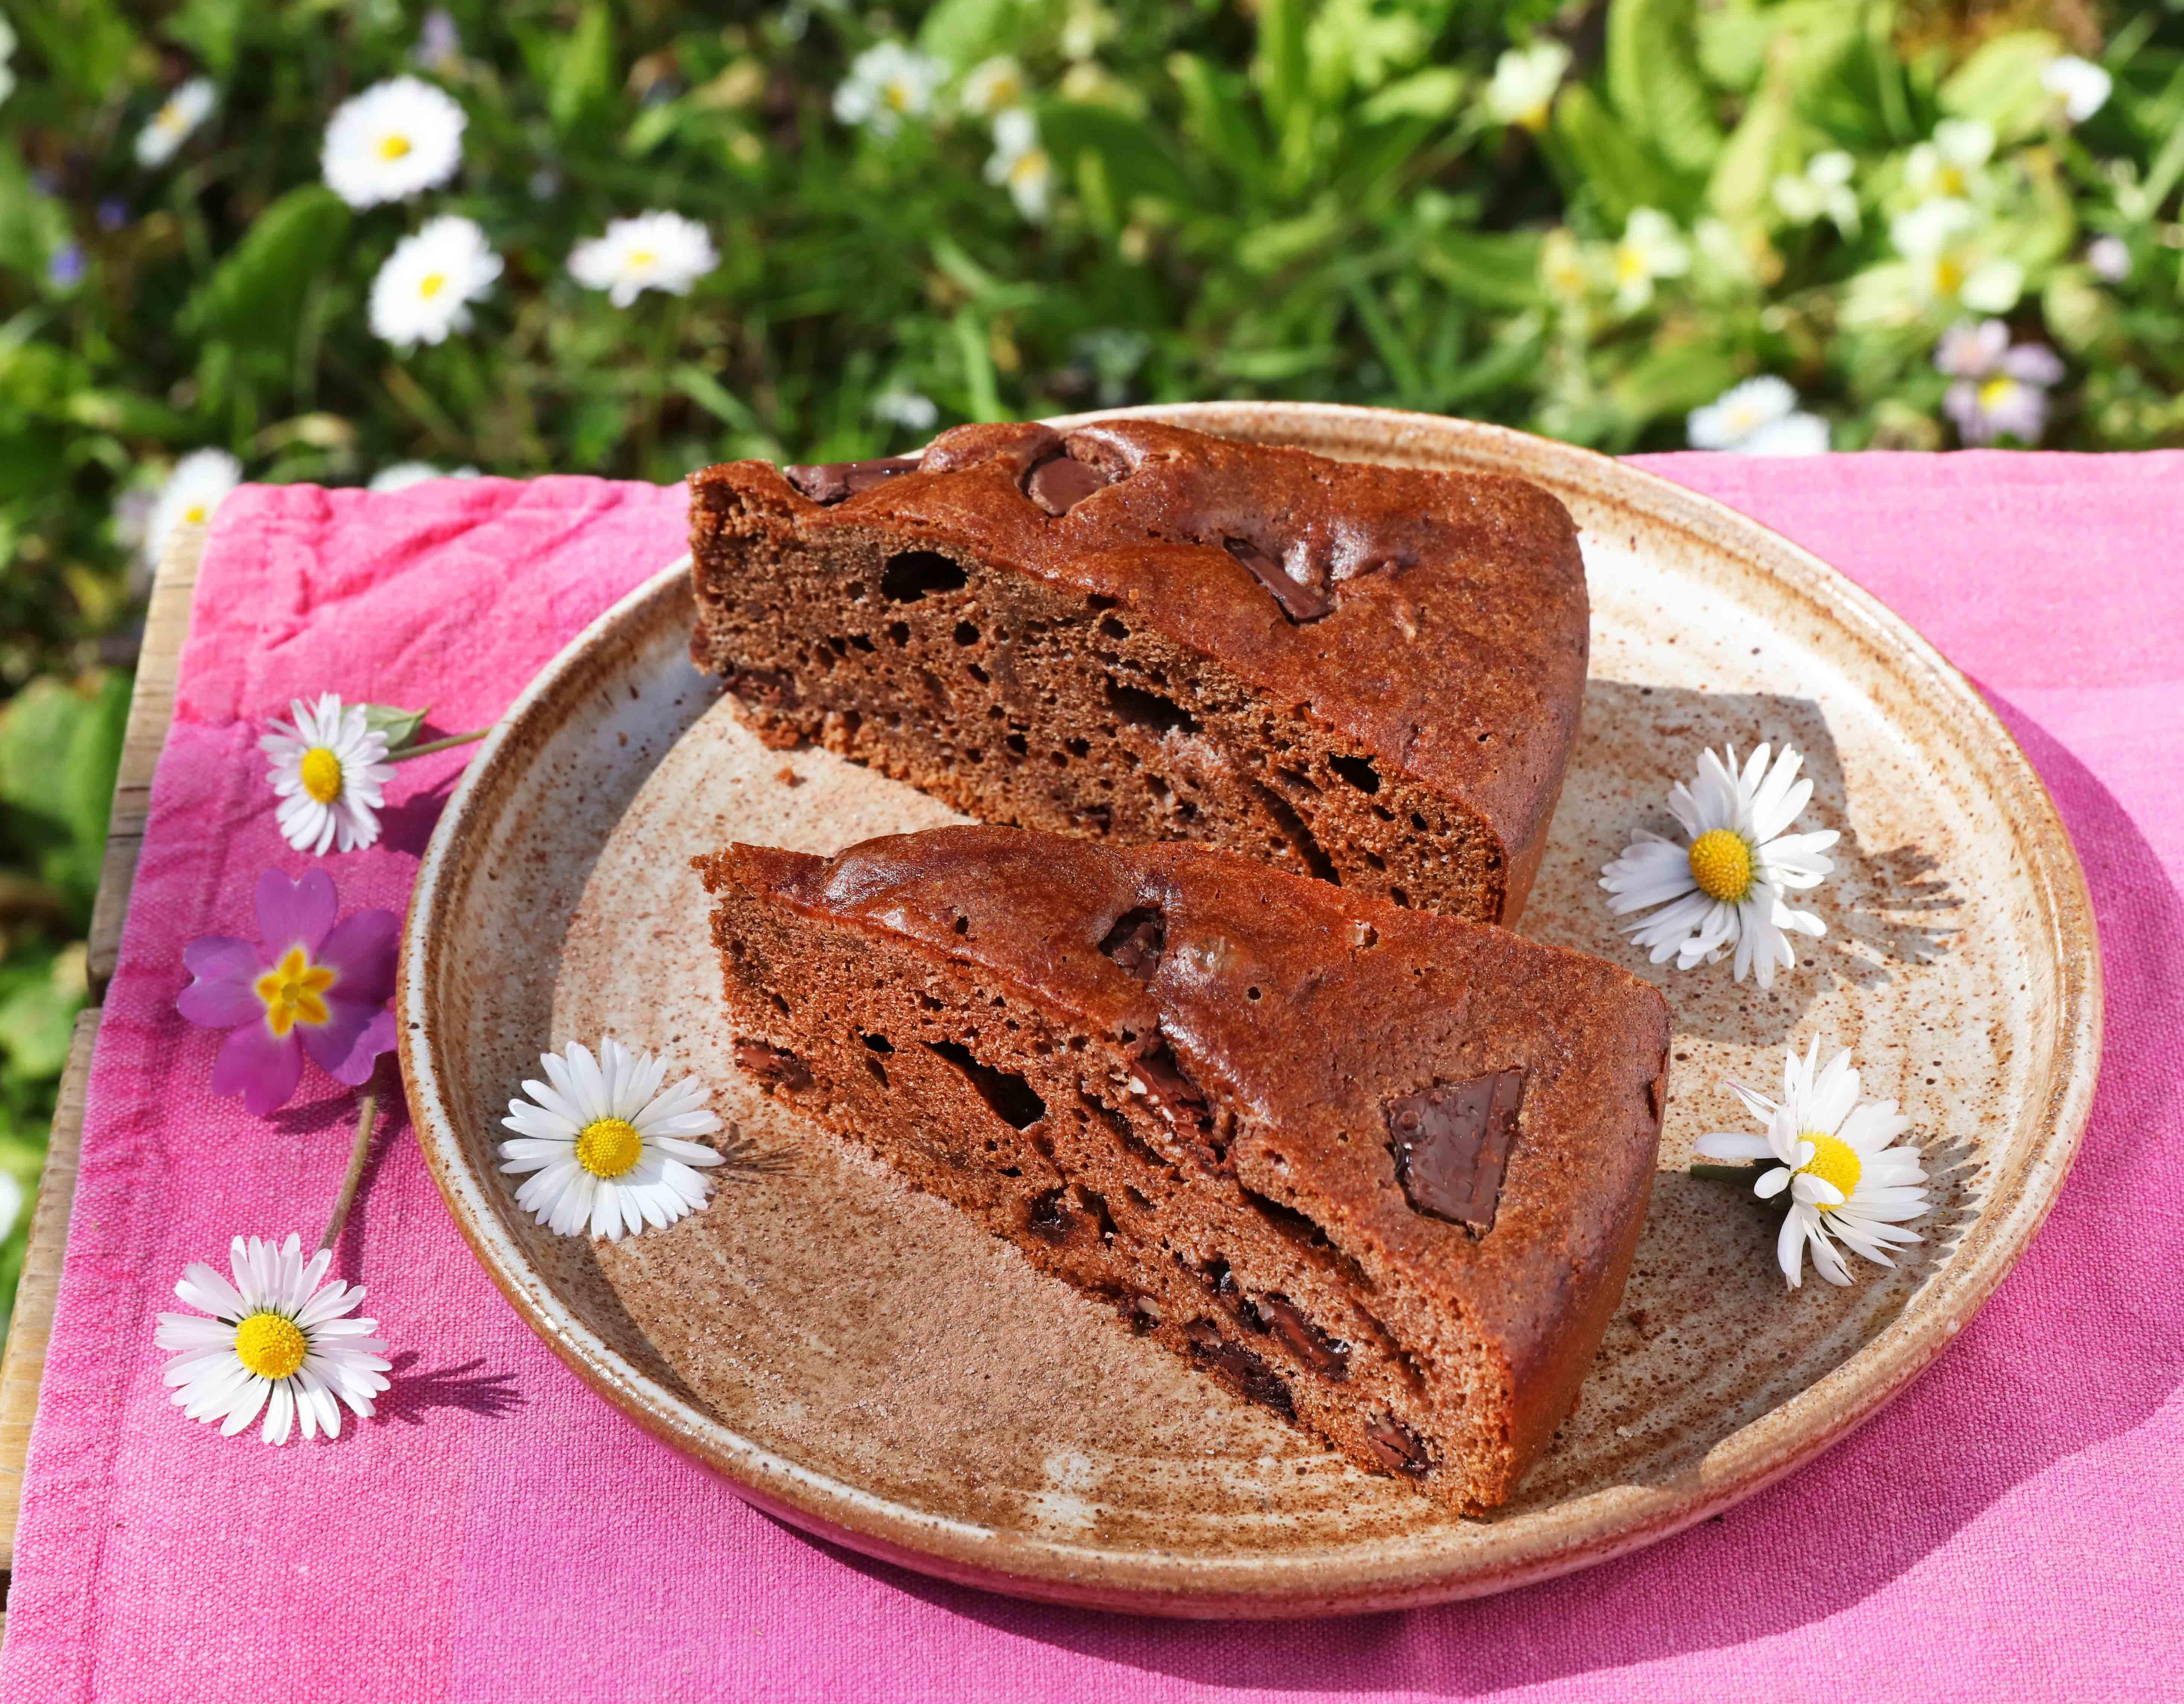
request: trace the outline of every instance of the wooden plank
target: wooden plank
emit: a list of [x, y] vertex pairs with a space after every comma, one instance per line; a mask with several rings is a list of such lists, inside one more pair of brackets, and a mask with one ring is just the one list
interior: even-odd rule
[[47, 1352], [79, 1167], [86, 1086], [101, 1012], [95, 1006], [78, 1013], [63, 1079], [4, 1355], [0, 1358], [0, 1570], [11, 1568], [24, 1467]]
[[[12, 1570], [22, 1478], [49, 1339], [79, 1167], [88, 1075], [101, 1012], [95, 1003], [77, 1016], [0, 1372], [0, 1571]], [[92, 1000], [101, 1000], [117, 963], [121, 930], [144, 833], [153, 775], [172, 718], [177, 679], [205, 528], [187, 525], [178, 528], [159, 566], [150, 598], [101, 874], [88, 936], [87, 966]]]
[[122, 926], [146, 825], [153, 772], [172, 719], [181, 653], [187, 634], [203, 536], [202, 526], [179, 527], [159, 567], [150, 598], [101, 873], [87, 941], [87, 973], [93, 999], [101, 999], [116, 966]]

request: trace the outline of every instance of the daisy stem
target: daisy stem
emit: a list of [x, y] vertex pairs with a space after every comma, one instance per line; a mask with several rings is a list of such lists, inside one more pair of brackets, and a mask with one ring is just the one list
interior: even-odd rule
[[359, 1186], [377, 1109], [376, 1092], [366, 1091], [361, 1101], [359, 1120], [342, 1188], [319, 1246], [321, 1250], [332, 1248], [343, 1231]]
[[1698, 1180], [1736, 1184], [1749, 1184], [1758, 1177], [1763, 1167], [1760, 1164], [1724, 1165], [1696, 1161], [1688, 1167], [1690, 1176]]
[[387, 753], [386, 762], [397, 763], [453, 748], [483, 739], [492, 729], [490, 726], [402, 748]]

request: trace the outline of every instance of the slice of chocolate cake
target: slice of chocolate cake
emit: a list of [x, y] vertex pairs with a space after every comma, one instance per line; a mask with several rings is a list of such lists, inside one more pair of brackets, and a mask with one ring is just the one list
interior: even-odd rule
[[1489, 921], [1514, 919], [1532, 880], [1580, 715], [1589, 639], [1584, 573], [1571, 518], [1552, 494], [1517, 479], [1347, 463], [1134, 420], [1058, 433], [1039, 425], [966, 427], [944, 434], [919, 458], [780, 470], [755, 461], [715, 467], [692, 478], [697, 663], [721, 674], [770, 743], [812, 740], [919, 787], [981, 820], [1137, 842], [1178, 838], [1208, 843], [1419, 908]]
[[1607, 964], [1492, 928], [1418, 913], [1184, 844], [1125, 849], [1008, 829], [967, 826], [867, 841], [831, 859], [740, 845], [700, 861], [742, 1058], [783, 1099], [871, 1147], [901, 1170], [1233, 1389], [1307, 1426], [1359, 1464], [1407, 1476], [1434, 1496], [1468, 1511], [1502, 1502], [1564, 1419], [1622, 1289], [1650, 1193], [1664, 1096], [1669, 1014], [1657, 990]]

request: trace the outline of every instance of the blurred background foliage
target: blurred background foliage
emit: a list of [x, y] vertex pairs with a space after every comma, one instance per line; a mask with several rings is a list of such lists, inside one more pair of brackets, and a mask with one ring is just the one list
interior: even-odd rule
[[[868, 10], [828, 0], [694, 8], [657, 0], [462, 0], [433, 11], [398, 0], [0, 0], [13, 43], [0, 114], [0, 1169], [32, 1182], [72, 1012], [85, 997], [82, 947], [125, 708], [151, 497], [181, 454], [216, 446], [256, 480], [355, 483], [402, 460], [515, 475], [574, 471], [665, 481], [726, 456], [839, 459], [909, 448], [936, 424], [1170, 399], [1269, 395], [1390, 405], [1492, 419], [1618, 451], [1682, 444], [1689, 412], [1755, 374], [1784, 378], [1837, 447], [1944, 447], [1958, 440], [1935, 351], [1951, 325], [1992, 314], [2062, 357], [2044, 441], [2082, 449], [2183, 443], [2184, 10], [2039, 0], [960, 0]], [[460, 173], [421, 197], [352, 210], [320, 181], [325, 124], [343, 98], [405, 72], [439, 84], [466, 115]], [[378, 266], [426, 217], [476, 220], [505, 267], [469, 329], [405, 352], [372, 335], [366, 304]], [[721, 257], [688, 296], [650, 293], [624, 309], [571, 278], [571, 245], [652, 207], [700, 221]], [[894, 40], [930, 59], [939, 92], [893, 126], [841, 122], [833, 99], [861, 53]], [[1037, 159], [1002, 154], [972, 74], [1002, 57], [1036, 126]], [[199, 77], [214, 91], [210, 114], [154, 165], [136, 144], [164, 99]], [[2051, 70], [2066, 54], [2113, 81], [2092, 111], [2070, 111]], [[0, 1284], [12, 1293], [21, 1226], [0, 1254]], [[1939, 200], [1962, 212], [1903, 223]]]

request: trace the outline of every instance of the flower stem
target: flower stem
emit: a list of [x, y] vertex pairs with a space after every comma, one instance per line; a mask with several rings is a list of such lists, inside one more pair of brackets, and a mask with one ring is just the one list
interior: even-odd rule
[[1758, 1164], [1728, 1165], [1694, 1162], [1688, 1168], [1690, 1176], [1697, 1180], [1742, 1185], [1754, 1182], [1765, 1167]]
[[344, 1180], [330, 1220], [319, 1246], [321, 1250], [332, 1248], [343, 1231], [354, 1200], [360, 1182], [377, 1109], [377, 1094], [368, 1089], [361, 1101], [358, 1126], [353, 1143]]
[[482, 740], [493, 729], [490, 726], [426, 742], [419, 745], [405, 746], [387, 753], [385, 761], [395, 763]]

